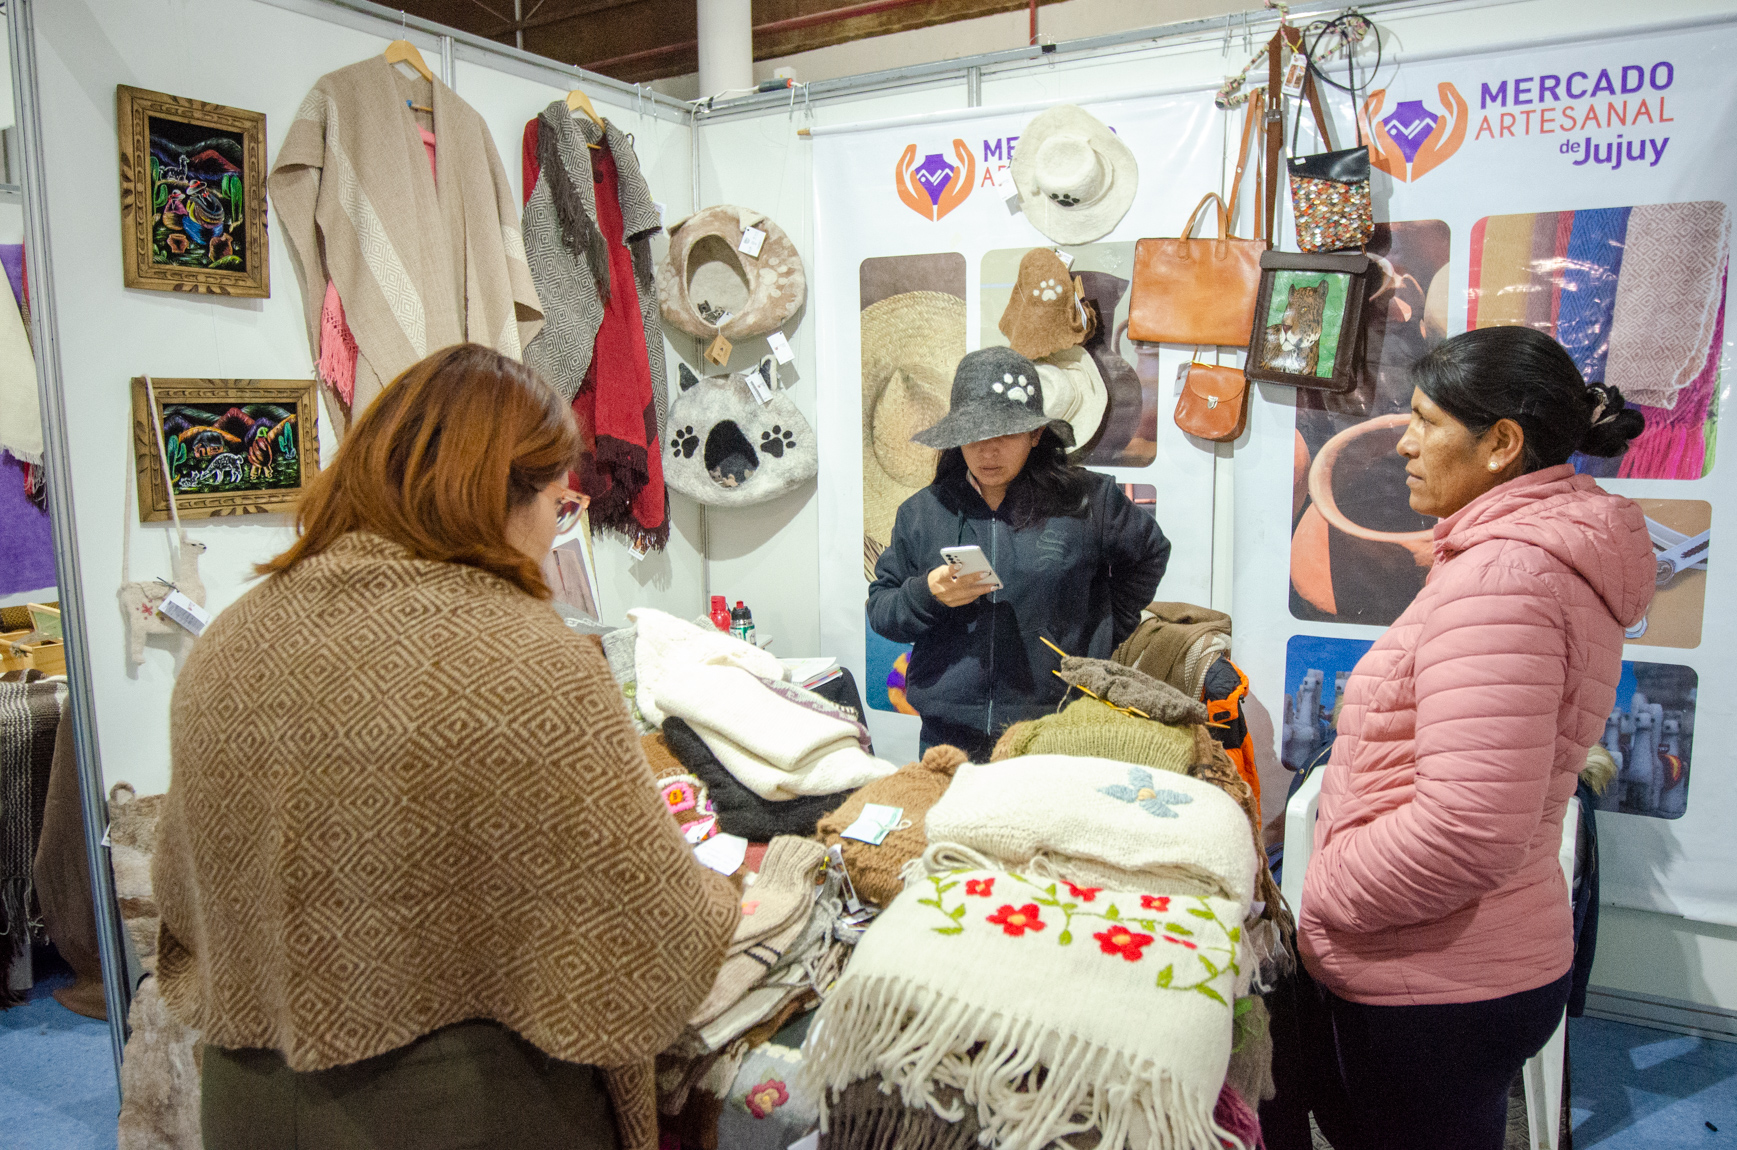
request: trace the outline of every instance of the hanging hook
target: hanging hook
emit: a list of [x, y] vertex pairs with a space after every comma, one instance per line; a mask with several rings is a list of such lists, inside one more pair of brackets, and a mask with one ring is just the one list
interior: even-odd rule
[[401, 23], [401, 34], [405, 34], [407, 39], [407, 21], [405, 11], [406, 10], [400, 9]]
[[1232, 43], [1232, 30], [1233, 16], [1230, 12], [1225, 14], [1225, 30], [1223, 42], [1221, 49], [1221, 58], [1228, 58]]

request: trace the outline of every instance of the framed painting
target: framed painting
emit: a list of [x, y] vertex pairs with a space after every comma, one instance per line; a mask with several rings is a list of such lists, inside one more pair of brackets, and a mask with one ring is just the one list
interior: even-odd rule
[[125, 287], [248, 297], [270, 297], [267, 236], [265, 115], [121, 85], [117, 89], [124, 283]]
[[1261, 254], [1261, 280], [1245, 371], [1248, 380], [1337, 392], [1350, 391], [1355, 385], [1365, 278], [1370, 265], [1369, 257], [1361, 253], [1321, 255], [1269, 251]]
[[158, 409], [153, 412], [143, 376], [132, 380], [133, 436], [140, 522], [170, 520], [169, 488], [172, 484], [178, 512], [182, 519], [289, 511], [319, 470], [317, 383], [312, 380], [152, 379]]

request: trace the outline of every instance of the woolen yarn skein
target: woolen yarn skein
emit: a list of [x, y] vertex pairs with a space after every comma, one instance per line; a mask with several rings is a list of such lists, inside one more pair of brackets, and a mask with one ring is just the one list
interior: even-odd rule
[[[908, 764], [892, 775], [874, 782], [855, 792], [833, 813], [820, 820], [816, 831], [827, 846], [839, 845], [853, 885], [860, 897], [880, 906], [888, 905], [904, 888], [899, 874], [907, 862], [921, 857], [928, 844], [923, 823], [930, 808], [945, 793], [959, 767], [969, 760], [964, 752], [947, 744], [930, 748], [920, 761]], [[901, 808], [909, 826], [890, 832], [878, 845], [842, 836], [842, 832], [854, 823], [869, 803]]]

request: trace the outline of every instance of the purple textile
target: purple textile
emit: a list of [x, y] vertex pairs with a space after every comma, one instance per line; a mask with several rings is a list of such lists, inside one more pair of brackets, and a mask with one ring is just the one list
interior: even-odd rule
[[21, 306], [24, 298], [24, 246], [20, 244], [0, 244], [0, 266], [4, 267], [7, 278], [10, 282], [14, 298]]
[[49, 516], [29, 500], [24, 487], [24, 465], [7, 453], [0, 451], [0, 595], [36, 590], [56, 586], [56, 576]]

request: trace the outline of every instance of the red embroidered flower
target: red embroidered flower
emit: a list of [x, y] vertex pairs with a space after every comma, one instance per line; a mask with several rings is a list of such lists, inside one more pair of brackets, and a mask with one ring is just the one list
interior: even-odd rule
[[1169, 913], [1170, 896], [1159, 896], [1141, 895], [1141, 909], [1163, 913]]
[[1118, 955], [1131, 962], [1138, 961], [1143, 955], [1143, 948], [1150, 945], [1154, 940], [1152, 935], [1135, 932], [1119, 924], [1114, 924], [1106, 930], [1092, 936], [1098, 941], [1103, 953], [1109, 955]]
[[1027, 931], [1041, 931], [1047, 925], [1041, 921], [1039, 909], [1036, 904], [1029, 903], [1017, 908], [1010, 905], [1003, 905], [996, 914], [987, 917], [988, 922], [1000, 926], [1008, 936], [1018, 937]]
[[743, 1100], [750, 1113], [757, 1119], [767, 1118], [775, 1110], [788, 1102], [789, 1095], [784, 1082], [772, 1079], [750, 1088]]
[[1167, 942], [1181, 945], [1188, 949], [1192, 950], [1199, 949], [1195, 943], [1168, 935], [1165, 935], [1163, 939]]
[[993, 892], [993, 886], [995, 879], [966, 880], [966, 895], [981, 897], [990, 897]]
[[1096, 896], [1103, 888], [1080, 887], [1071, 882], [1065, 882], [1073, 898], [1089, 903], [1094, 901]]

